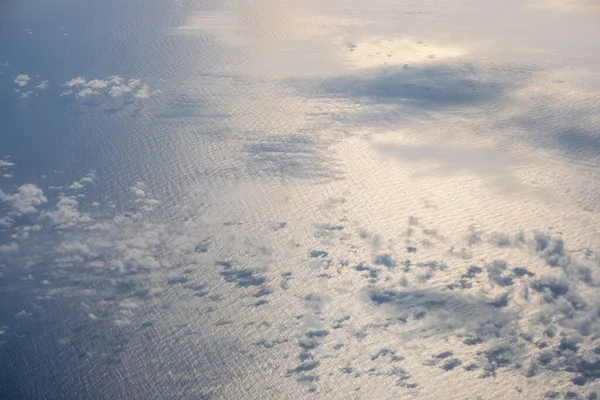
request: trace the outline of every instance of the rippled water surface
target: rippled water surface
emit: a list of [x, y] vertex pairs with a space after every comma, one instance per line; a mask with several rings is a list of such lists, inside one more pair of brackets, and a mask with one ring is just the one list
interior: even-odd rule
[[424, 1], [160, 0], [0, 0], [0, 398], [5, 399], [544, 399], [595, 399], [600, 393], [600, 201], [600, 3], [595, 0]]

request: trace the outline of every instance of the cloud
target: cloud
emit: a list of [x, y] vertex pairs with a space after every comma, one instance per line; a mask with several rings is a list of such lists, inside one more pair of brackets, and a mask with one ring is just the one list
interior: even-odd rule
[[55, 210], [46, 212], [45, 215], [48, 219], [61, 228], [71, 227], [83, 223], [92, 222], [92, 218], [87, 214], [83, 214], [78, 211], [78, 202], [74, 197], [62, 196], [56, 206]]
[[94, 92], [91, 88], [84, 88], [77, 93], [77, 97], [79, 98], [83, 98], [98, 93]]
[[109, 86], [109, 82], [104, 80], [94, 79], [87, 82], [82, 83], [89, 88], [94, 89], [103, 89]]
[[119, 97], [131, 92], [132, 88], [128, 86], [122, 85], [118, 85], [120, 86], [115, 86], [111, 87], [109, 91], [109, 95], [112, 97]]
[[47, 80], [43, 80], [40, 84], [36, 86], [37, 89], [44, 90], [48, 88], [49, 88], [49, 81]]
[[30, 80], [30, 77], [26, 74], [20, 74], [13, 81], [17, 86], [22, 87], [26, 86]]
[[4, 160], [0, 159], [0, 168], [5, 167], [11, 167], [15, 165], [15, 164], [9, 161]]
[[84, 185], [77, 181], [75, 182], [74, 183], [67, 187], [70, 189], [79, 190], [77, 189], [81, 189], [85, 186]]
[[150, 97], [149, 87], [147, 84], [143, 84], [137, 91], [134, 96], [135, 98], [146, 99]]
[[123, 76], [114, 75], [103, 79], [93, 79], [88, 81], [82, 77], [76, 77], [62, 85], [71, 88], [77, 88], [77, 90], [68, 90], [62, 93], [61, 96], [70, 96], [74, 94], [76, 98], [83, 99], [90, 104], [90, 97], [94, 96], [97, 102], [103, 100], [108, 101], [112, 104], [110, 109], [118, 109], [122, 107], [124, 103], [133, 101], [135, 99], [145, 100], [149, 98], [151, 94], [149, 85], [143, 82], [139, 79], [132, 79], [126, 80]]
[[71, 87], [81, 86], [83, 85], [87, 82], [86, 81], [82, 76], [71, 79], [62, 86]]
[[0, 201], [2, 201], [10, 204], [15, 211], [22, 214], [25, 214], [37, 212], [37, 207], [47, 202], [47, 199], [44, 195], [42, 190], [33, 184], [26, 184], [19, 187], [17, 193], [11, 195], [5, 193], [0, 190]]

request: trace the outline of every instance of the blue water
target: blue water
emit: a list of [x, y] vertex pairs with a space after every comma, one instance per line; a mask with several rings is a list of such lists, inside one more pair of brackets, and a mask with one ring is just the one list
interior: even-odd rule
[[[141, 180], [158, 185], [165, 177], [165, 171], [160, 171], [161, 160], [169, 157], [156, 145], [148, 145], [152, 141], [168, 144], [178, 134], [178, 125], [156, 115], [178, 91], [178, 81], [201, 70], [212, 71], [211, 46], [199, 44], [194, 48], [178, 37], [166, 35], [166, 31], [181, 22], [190, 6], [159, 1], [113, 1], [91, 2], [69, 1], [49, 2], [43, 1], [3, 2], [0, 6], [0, 59], [10, 65], [3, 68], [0, 83], [0, 154], [9, 155], [16, 165], [11, 171], [13, 179], [0, 179], [0, 188], [9, 193], [25, 182], [45, 187], [73, 182], [93, 170], [98, 180], [87, 196], [95, 201], [110, 200], [118, 204], [126, 188]], [[104, 325], [88, 326], [77, 306], [64, 300], [51, 300], [44, 305], [44, 312], [23, 320], [14, 317], [22, 308], [32, 304], [41, 290], [22, 280], [15, 271], [20, 265], [11, 265], [10, 260], [3, 278], [1, 296], [2, 325], [8, 325], [14, 334], [0, 349], [0, 399], [178, 398], [187, 390], [184, 386], [164, 384], [166, 366], [171, 365], [184, 370], [199, 362], [205, 368], [219, 344], [208, 343], [198, 346], [202, 354], [171, 359], [169, 349], [159, 349], [159, 364], [146, 362], [156, 356], [158, 332], [149, 325], [127, 332]], [[135, 78], [141, 77], [154, 88], [164, 91], [149, 107], [139, 110], [132, 104], [114, 113], [94, 104], [76, 104], [72, 98], [60, 97], [61, 84], [77, 76], [101, 79], [113, 75]], [[130, 334], [141, 337], [142, 353], [126, 384], [114, 368]], [[13, 91], [12, 77], [23, 73], [50, 81], [50, 88], [31, 98], [21, 99]], [[215, 381], [225, 379], [218, 365], [194, 379], [195, 399]], [[89, 362], [85, 356], [86, 352], [106, 353], [101, 363]], [[79, 344], [74, 347], [59, 344], [56, 339], [64, 336], [74, 337]], [[86, 197], [79, 202], [83, 208], [90, 208]], [[50, 192], [48, 196], [51, 203], [57, 195]], [[165, 78], [169, 83], [161, 83], [158, 78]], [[43, 268], [53, 268], [42, 262]]]

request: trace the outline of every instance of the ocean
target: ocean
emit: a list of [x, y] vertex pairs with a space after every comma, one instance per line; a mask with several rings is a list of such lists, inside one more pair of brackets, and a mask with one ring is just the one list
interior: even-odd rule
[[600, 3], [591, 0], [459, 1], [334, 0], [330, 2], [278, 0], [193, 1], [129, 0], [0, 0], [0, 399], [334, 399], [467, 398], [471, 399], [596, 398], [600, 380], [599, 214], [600, 82], [596, 71], [600, 62]]

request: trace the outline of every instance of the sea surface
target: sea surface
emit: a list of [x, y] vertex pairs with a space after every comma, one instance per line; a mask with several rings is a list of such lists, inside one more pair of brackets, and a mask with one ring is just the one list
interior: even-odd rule
[[307, 0], [0, 0], [0, 399], [590, 399], [600, 396], [600, 3], [596, 0], [419, 0]]

